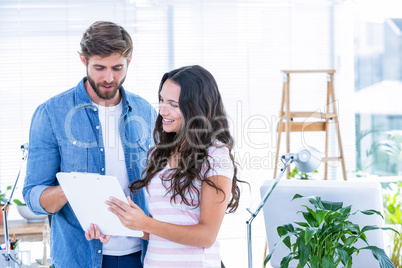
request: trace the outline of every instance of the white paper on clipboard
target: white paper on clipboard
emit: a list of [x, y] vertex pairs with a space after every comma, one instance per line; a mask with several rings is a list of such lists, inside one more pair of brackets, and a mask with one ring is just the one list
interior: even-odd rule
[[139, 237], [143, 236], [143, 232], [129, 229], [123, 226], [117, 216], [108, 210], [108, 206], [104, 202], [112, 196], [128, 204], [126, 197], [116, 177], [91, 173], [86, 173], [74, 172], [68, 173], [58, 172], [56, 176], [74, 212], [84, 231], [89, 230], [91, 224], [98, 224], [101, 233], [106, 235]]

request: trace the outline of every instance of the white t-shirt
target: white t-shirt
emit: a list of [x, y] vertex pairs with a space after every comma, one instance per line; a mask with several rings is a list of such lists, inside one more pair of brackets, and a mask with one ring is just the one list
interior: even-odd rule
[[[221, 268], [221, 263], [219, 242], [216, 240], [212, 247], [208, 248], [204, 248], [179, 244], [154, 235], [150, 234], [148, 247], [144, 262], [144, 268], [179, 267], [198, 267]], [[168, 163], [165, 168], [155, 175], [148, 186], [148, 191], [145, 191], [149, 207], [149, 211], [153, 218], [157, 220], [174, 224], [185, 225], [194, 225], [199, 223], [200, 211], [200, 207], [189, 206], [180, 202], [180, 198], [176, 198], [176, 202], [170, 202], [171, 195], [167, 192], [165, 187], [169, 187], [169, 182], [162, 183], [160, 176], [170, 168]], [[220, 175], [228, 178], [232, 180], [234, 172], [234, 167], [230, 158], [228, 148], [211, 146], [208, 149], [209, 160], [211, 168], [205, 177]], [[195, 185], [202, 195], [201, 189], [202, 185], [201, 181], [196, 180]], [[194, 205], [198, 203], [198, 199], [187, 196], [189, 202], [194, 201]], [[206, 173], [206, 164], [202, 168], [202, 172]]]
[[[94, 104], [98, 107], [99, 113], [99, 119], [101, 123], [102, 135], [105, 153], [105, 174], [117, 177], [118, 180], [126, 196], [130, 196], [129, 182], [125, 160], [124, 152], [119, 133], [119, 121], [122, 111], [122, 104], [121, 102], [116, 106], [111, 106], [107, 107]], [[103, 255], [121, 256], [130, 254], [141, 250], [140, 239], [135, 237], [112, 236], [109, 242], [103, 245]]]

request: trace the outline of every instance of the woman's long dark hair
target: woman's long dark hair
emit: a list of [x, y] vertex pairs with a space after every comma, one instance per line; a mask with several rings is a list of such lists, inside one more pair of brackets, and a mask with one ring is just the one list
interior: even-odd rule
[[204, 177], [211, 168], [207, 150], [211, 145], [228, 147], [230, 160], [234, 167], [234, 174], [232, 180], [231, 198], [228, 205], [229, 213], [234, 212], [239, 206], [240, 190], [237, 184], [243, 181], [237, 180], [237, 170], [232, 151], [234, 142], [229, 130], [228, 120], [218, 88], [216, 81], [210, 72], [198, 65], [179, 68], [163, 75], [159, 88], [159, 95], [163, 85], [168, 79], [180, 85], [179, 107], [182, 114], [182, 130], [178, 133], [168, 133], [163, 131], [162, 116], [158, 114], [153, 135], [156, 146], [149, 150], [147, 166], [142, 173], [142, 179], [133, 182], [129, 189], [133, 191], [148, 186], [152, 178], [166, 166], [168, 158], [175, 153], [176, 147], [180, 157], [178, 166], [167, 171], [161, 177], [162, 181], [170, 182], [171, 186], [167, 190], [172, 194], [171, 201], [180, 200], [187, 205], [197, 207], [200, 202], [200, 193], [195, 184], [196, 180], [206, 183], [218, 191], [224, 192], [210, 180]]

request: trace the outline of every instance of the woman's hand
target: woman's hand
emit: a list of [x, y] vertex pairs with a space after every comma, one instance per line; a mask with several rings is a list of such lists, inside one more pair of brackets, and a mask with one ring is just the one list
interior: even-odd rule
[[88, 241], [92, 240], [93, 239], [98, 239], [103, 243], [108, 243], [111, 237], [111, 235], [105, 235], [100, 233], [99, 227], [95, 224], [91, 224], [90, 226], [90, 230], [88, 230], [85, 232], [85, 236]]
[[109, 207], [109, 211], [110, 211], [117, 215], [124, 227], [126, 227], [133, 230], [144, 231], [148, 217], [143, 211], [140, 207], [133, 202], [130, 197], [127, 197], [128, 205], [121, 201], [113, 197], [110, 197], [110, 200], [105, 202]]

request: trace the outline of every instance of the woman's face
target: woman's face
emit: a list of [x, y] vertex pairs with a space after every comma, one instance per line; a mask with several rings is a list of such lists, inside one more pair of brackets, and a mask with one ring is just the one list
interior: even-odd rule
[[182, 114], [179, 107], [179, 98], [181, 89], [180, 85], [169, 79], [167, 79], [164, 83], [160, 92], [159, 101], [159, 113], [162, 117], [163, 130], [166, 132], [170, 132], [179, 133], [181, 129], [181, 122]]

